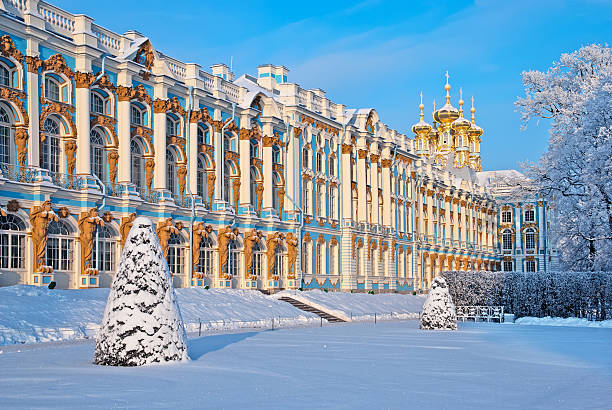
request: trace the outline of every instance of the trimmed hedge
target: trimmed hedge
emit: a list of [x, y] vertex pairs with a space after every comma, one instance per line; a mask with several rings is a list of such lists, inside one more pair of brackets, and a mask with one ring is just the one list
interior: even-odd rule
[[446, 279], [454, 303], [459, 306], [476, 305], [485, 305], [504, 306], [506, 311], [514, 313], [516, 318], [526, 316], [543, 317], [547, 316], [560, 317], [574, 317], [601, 320], [612, 318], [612, 272], [555, 272], [539, 273], [472, 271], [447, 271], [440, 274]]

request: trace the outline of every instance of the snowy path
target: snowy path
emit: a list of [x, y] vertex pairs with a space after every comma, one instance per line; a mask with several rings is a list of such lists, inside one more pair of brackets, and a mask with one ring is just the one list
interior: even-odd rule
[[113, 368], [92, 366], [93, 343], [88, 341], [0, 347], [0, 408], [290, 408], [530, 408], [609, 408], [612, 398], [612, 356], [610, 349], [611, 329], [460, 323], [458, 332], [425, 332], [417, 330], [417, 321], [406, 322], [362, 323], [256, 332], [252, 331], [195, 338], [188, 341], [192, 359], [190, 363], [136, 368]]

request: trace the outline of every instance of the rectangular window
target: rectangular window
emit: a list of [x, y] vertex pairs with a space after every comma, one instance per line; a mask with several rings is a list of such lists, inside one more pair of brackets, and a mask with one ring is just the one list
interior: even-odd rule
[[185, 248], [178, 246], [170, 246], [168, 250], [168, 254], [167, 258], [168, 266], [172, 275], [182, 275], [184, 271], [184, 262]]
[[510, 211], [503, 211], [502, 214], [502, 223], [511, 223], [512, 219], [512, 215]]
[[535, 211], [532, 209], [525, 211], [525, 222], [535, 222]]
[[228, 273], [232, 275], [234, 278], [238, 276], [239, 272], [239, 252], [236, 250], [230, 250], [228, 262]]
[[509, 272], [513, 271], [513, 262], [511, 261], [504, 261], [503, 264], [503, 269], [505, 272]]
[[529, 272], [536, 272], [536, 261], [534, 260], [527, 260], [526, 263], [526, 271]]

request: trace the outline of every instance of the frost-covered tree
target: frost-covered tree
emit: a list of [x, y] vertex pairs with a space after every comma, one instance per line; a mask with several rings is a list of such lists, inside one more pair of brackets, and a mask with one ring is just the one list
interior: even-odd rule
[[113, 280], [102, 323], [96, 339], [94, 363], [101, 365], [124, 366], [136, 366], [159, 362], [178, 361], [188, 359], [184, 326], [172, 284], [171, 276], [159, 242], [153, 230], [151, 220], [140, 216], [133, 223], [120, 258], [118, 270]]
[[420, 328], [426, 330], [457, 330], [457, 324], [456, 309], [449, 292], [449, 289], [445, 280], [442, 276], [437, 276], [433, 281], [427, 298], [424, 304], [420, 320]]
[[551, 124], [548, 150], [538, 163], [527, 165], [528, 176], [532, 179], [539, 194], [548, 200], [553, 207], [550, 233], [561, 254], [562, 261], [567, 269], [591, 271], [612, 269], [612, 48], [600, 45], [589, 45], [569, 54], [565, 54], [545, 72], [527, 71], [522, 74], [526, 96], [517, 100], [516, 105], [521, 109], [524, 126], [532, 119], [549, 119]]

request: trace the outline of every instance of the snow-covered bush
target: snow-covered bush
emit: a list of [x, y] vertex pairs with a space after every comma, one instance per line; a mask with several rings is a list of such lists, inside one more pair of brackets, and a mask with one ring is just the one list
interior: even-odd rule
[[94, 363], [101, 365], [126, 366], [138, 366], [152, 363], [184, 360], [188, 359], [184, 326], [176, 299], [168, 267], [159, 242], [153, 231], [151, 219], [139, 217], [133, 223], [120, 258], [118, 270], [113, 280], [102, 323], [97, 336], [94, 359]]
[[424, 304], [420, 320], [420, 328], [426, 330], [457, 330], [457, 324], [456, 310], [451, 297], [448, 286], [443, 277], [437, 276], [433, 281], [427, 299]]
[[451, 296], [458, 306], [479, 305], [488, 305], [503, 306], [517, 317], [527, 316], [542, 317], [550, 316], [557, 317], [591, 317], [602, 320], [612, 317], [612, 272], [542, 272], [536, 273], [472, 271], [448, 271], [442, 273], [448, 284]]

